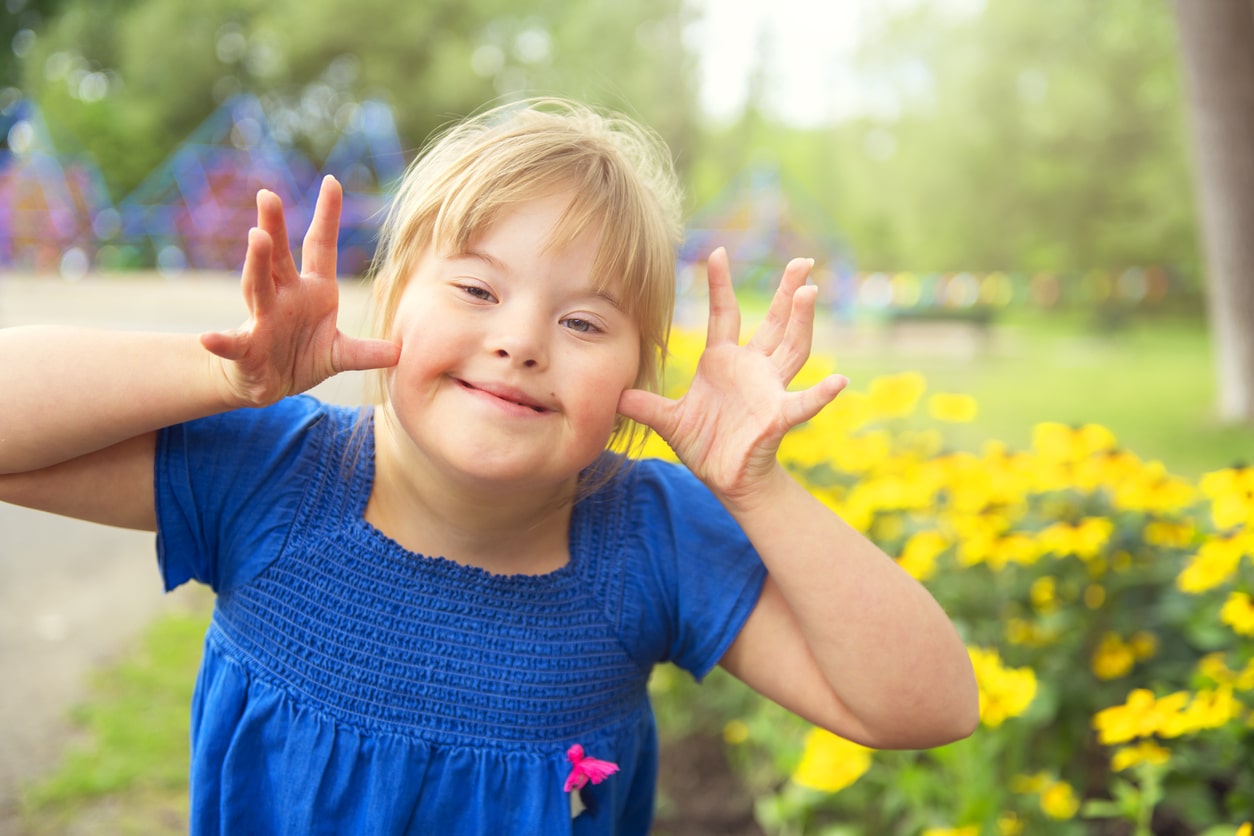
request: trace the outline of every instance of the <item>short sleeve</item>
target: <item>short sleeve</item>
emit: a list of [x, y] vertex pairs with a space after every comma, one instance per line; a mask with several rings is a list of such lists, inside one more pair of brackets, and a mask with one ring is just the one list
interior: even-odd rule
[[623, 614], [634, 656], [648, 662], [670, 661], [700, 680], [721, 660], [757, 603], [767, 574], [764, 565], [741, 528], [707, 488], [683, 466], [652, 460], [637, 462], [631, 473], [625, 537], [635, 558], [627, 578]]
[[167, 591], [192, 579], [221, 593], [256, 576], [279, 554], [314, 470], [313, 432], [326, 418], [326, 406], [308, 396], [290, 398], [266, 408], [233, 411], [165, 428], [158, 434], [154, 477], [157, 517], [157, 556]]

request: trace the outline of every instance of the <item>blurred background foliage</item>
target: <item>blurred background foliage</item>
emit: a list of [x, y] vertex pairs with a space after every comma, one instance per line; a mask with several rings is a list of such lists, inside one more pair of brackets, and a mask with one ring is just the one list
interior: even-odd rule
[[258, 95], [276, 129], [315, 161], [328, 150], [353, 103], [378, 98], [392, 105], [404, 147], [415, 151], [434, 129], [490, 101], [527, 94], [560, 93], [626, 110], [661, 132], [674, 152], [694, 210], [713, 199], [744, 167], [767, 161], [805, 189], [847, 239], [862, 270], [1080, 270], [1132, 264], [1166, 264], [1196, 278], [1198, 260], [1181, 109], [1181, 82], [1170, 11], [1165, 3], [1130, 0], [990, 3], [958, 13], [946, 2], [891, 4], [892, 14], [864, 12], [862, 45], [853, 65], [857, 85], [878, 91], [877, 104], [859, 113], [789, 125], [773, 108], [772, 57], [791, 46], [762, 39], [750, 59], [758, 68], [738, 117], [705, 119], [700, 108], [698, 56], [685, 32], [702, 14], [689, 0], [646, 0], [628, 4], [599, 0], [434, 0], [413, 5], [361, 0], [350, 7], [326, 0], [205, 0], [194, 5], [157, 0], [8, 0], [1, 34], [14, 46], [0, 57], [0, 88], [8, 101], [21, 94], [38, 102], [59, 150], [90, 152], [116, 201], [128, 193], [226, 99], [240, 92]]
[[26, 31], [10, 81], [39, 104], [60, 148], [83, 147], [97, 160], [116, 200], [133, 188], [220, 104], [239, 92], [259, 96], [272, 122], [294, 145], [316, 159], [325, 154], [343, 126], [347, 106], [369, 98], [382, 99], [393, 107], [402, 141], [415, 150], [432, 131], [494, 99], [529, 93], [562, 93], [634, 112], [680, 149], [693, 146], [697, 115], [691, 56], [682, 48], [681, 31], [687, 16], [678, 0], [645, 0], [636, 3], [475, 0], [445, 0], [399, 5], [381, 0], [362, 0], [351, 5], [323, 0], [217, 0], [188, 4], [157, 0], [27, 2], [8, 26]]

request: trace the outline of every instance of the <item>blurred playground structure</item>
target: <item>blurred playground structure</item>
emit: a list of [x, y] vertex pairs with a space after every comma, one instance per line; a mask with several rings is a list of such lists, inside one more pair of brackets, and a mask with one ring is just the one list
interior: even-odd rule
[[114, 206], [92, 159], [57, 152], [35, 103], [22, 99], [0, 114], [0, 134], [7, 138], [0, 154], [0, 267], [77, 278], [90, 272], [153, 268], [170, 275], [185, 270], [236, 270], [243, 264], [243, 233], [255, 223], [255, 193], [263, 187], [277, 193], [286, 205], [292, 246], [299, 246], [323, 174], [334, 174], [344, 186], [339, 265], [345, 275], [363, 272], [374, 252], [375, 232], [391, 184], [399, 178], [405, 163], [389, 107], [375, 101], [356, 106], [320, 169], [297, 151], [278, 140], [256, 98], [241, 95], [224, 103], [133, 191]]
[[[21, 98], [0, 112], [0, 270], [78, 278], [91, 274], [155, 268], [167, 276], [187, 270], [237, 271], [242, 266], [244, 233], [254, 223], [256, 190], [266, 187], [280, 195], [287, 208], [292, 249], [298, 249], [322, 176], [334, 174], [344, 186], [339, 268], [345, 276], [365, 273], [374, 251], [380, 215], [408, 161], [389, 106], [379, 101], [362, 102], [344, 117], [341, 136], [318, 166], [274, 132], [258, 99], [238, 95], [222, 105], [133, 191], [115, 204], [94, 161], [84, 155], [59, 152], [35, 103]], [[1194, 291], [1170, 269], [1154, 266], [1099, 268], [1080, 274], [1001, 272], [928, 273], [858, 271], [853, 253], [838, 233], [836, 221], [806, 197], [804, 186], [786, 181], [773, 166], [759, 164], [742, 171], [721, 194], [692, 216], [679, 255], [680, 289], [696, 283], [695, 274], [714, 245], [727, 246], [738, 282], [765, 289], [783, 262], [797, 254], [816, 257], [827, 304], [841, 316], [891, 320], [952, 319], [983, 324], [1008, 307], [1083, 308], [1124, 312], [1177, 305]]]

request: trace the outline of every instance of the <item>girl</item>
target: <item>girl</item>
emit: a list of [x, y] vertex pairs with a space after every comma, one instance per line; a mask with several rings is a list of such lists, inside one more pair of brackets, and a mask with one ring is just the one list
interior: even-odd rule
[[[36, 328], [1, 331], [0, 498], [93, 521], [156, 531], [159, 564], [168, 589], [195, 579], [218, 593], [193, 703], [191, 816], [194, 833], [647, 833], [652, 815], [658, 744], [645, 688], [652, 665], [670, 660], [700, 678], [717, 664], [805, 719], [873, 748], [931, 747], [968, 735], [977, 723], [977, 693], [965, 649], [945, 615], [923, 588], [792, 479], [774, 455], [787, 430], [814, 417], [846, 384], [835, 375], [802, 392], [786, 388], [808, 357], [815, 303], [808, 259], [790, 261], [759, 331], [743, 346], [725, 252], [710, 256], [708, 342], [689, 392], [676, 402], [655, 394], [672, 307], [678, 200], [666, 150], [645, 130], [567, 101], [536, 101], [490, 111], [446, 133], [410, 169], [383, 229], [376, 280], [379, 339], [353, 339], [337, 330], [336, 248], [341, 189], [325, 180], [296, 271], [278, 197], [262, 191], [241, 280], [251, 318], [239, 330], [192, 336]], [[360, 410], [331, 406], [300, 394], [333, 374], [380, 369], [381, 404]], [[639, 425], [659, 433], [686, 466], [625, 459], [606, 450], [630, 441]]]

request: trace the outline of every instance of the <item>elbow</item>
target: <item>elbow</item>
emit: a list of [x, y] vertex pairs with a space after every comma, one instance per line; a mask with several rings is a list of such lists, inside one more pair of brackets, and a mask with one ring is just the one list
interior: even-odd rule
[[973, 735], [980, 725], [980, 699], [978, 687], [973, 671], [968, 670], [966, 675], [948, 691], [949, 698], [937, 707], [942, 709], [935, 714], [925, 743], [911, 748], [932, 748], [960, 741]]
[[978, 727], [978, 715], [973, 723], [964, 717], [946, 718], [923, 727], [916, 727], [909, 730], [894, 730], [873, 738], [868, 745], [872, 748], [887, 750], [922, 750], [935, 748], [958, 742], [971, 736]]
[[978, 728], [980, 723], [979, 701], [977, 696], [973, 699], [964, 701], [962, 705], [955, 711], [944, 728], [939, 730], [938, 741], [926, 748], [957, 742], [972, 736]]
[[[980, 705], [979, 694], [973, 674], [967, 679], [947, 690], [934, 692], [915, 703], [912, 709], [896, 713], [894, 722], [880, 724], [880, 734], [873, 735], [876, 742], [870, 744], [873, 748], [918, 750], [934, 748], [957, 742], [972, 736], [980, 725]], [[902, 715], [914, 718], [912, 722], [901, 722]]]
[[933, 740], [918, 748], [931, 748], [956, 742], [972, 736], [980, 725], [980, 698], [973, 672], [969, 678], [956, 688], [943, 715], [938, 717], [932, 730]]
[[922, 750], [935, 748], [958, 742], [971, 736], [979, 726], [978, 712], [973, 719], [964, 715], [957, 715], [950, 717], [938, 718], [933, 722], [904, 729], [883, 730], [880, 734], [869, 734], [864, 744], [872, 748], [884, 750]]

